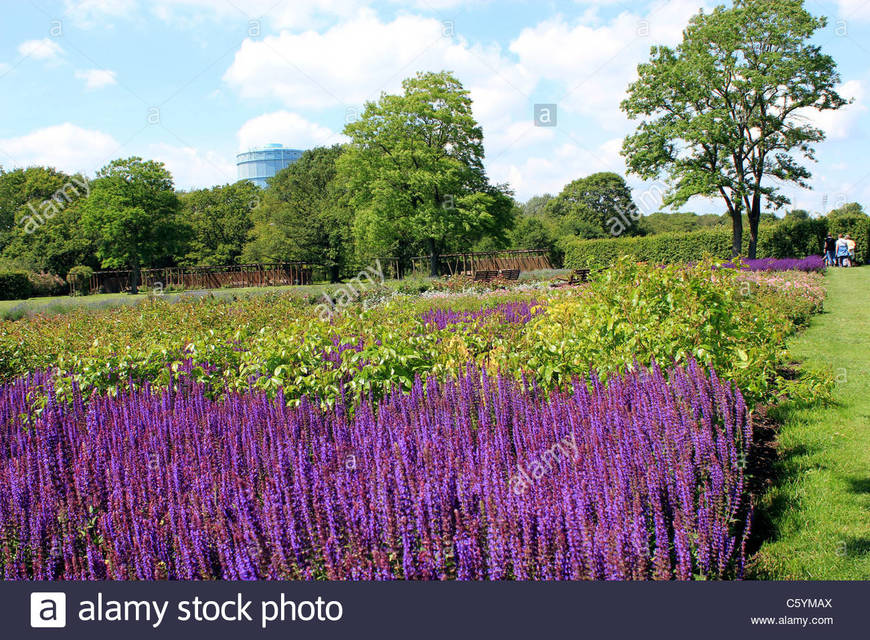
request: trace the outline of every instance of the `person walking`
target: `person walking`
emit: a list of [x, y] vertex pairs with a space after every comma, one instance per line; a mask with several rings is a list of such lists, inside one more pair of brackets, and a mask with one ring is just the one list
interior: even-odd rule
[[849, 252], [850, 262], [850, 266], [856, 264], [856, 256], [855, 252], [856, 248], [856, 242], [851, 238], [850, 234], [846, 234], [844, 239], [847, 246]]
[[825, 239], [824, 244], [825, 266], [834, 266], [836, 263], [835, 253], [836, 249], [836, 240], [829, 232]]
[[839, 234], [836, 246], [836, 257], [838, 266], [851, 266], [849, 263], [849, 253], [848, 246], [843, 235], [844, 234]]

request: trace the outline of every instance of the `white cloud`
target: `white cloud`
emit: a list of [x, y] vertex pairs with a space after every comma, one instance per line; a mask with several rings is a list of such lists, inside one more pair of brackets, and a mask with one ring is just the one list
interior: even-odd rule
[[[162, 21], [179, 26], [191, 28], [210, 20], [229, 21], [255, 21], [264, 20], [277, 29], [300, 29], [324, 26], [337, 18], [342, 18], [372, 4], [369, 0], [294, 0], [290, 2], [277, 2], [273, 0], [161, 0], [140, 1], [133, 0], [66, 0], [67, 15], [74, 19], [79, 26], [88, 27], [100, 26], [108, 18], [137, 15], [140, 10], [146, 10]], [[388, 4], [399, 10], [413, 10], [433, 12], [474, 4], [486, 4], [489, 0], [389, 0]]]
[[2, 75], [11, 70], [11, 66], [9, 64], [0, 62], [0, 75]]
[[37, 130], [20, 137], [0, 139], [0, 147], [4, 160], [11, 159], [14, 165], [20, 167], [39, 165], [52, 167], [71, 173], [79, 172], [91, 174], [115, 157], [120, 145], [113, 137], [98, 130], [91, 130], [67, 123]]
[[825, 131], [828, 140], [843, 140], [852, 136], [867, 109], [864, 86], [859, 80], [851, 80], [844, 83], [837, 88], [839, 94], [846, 99], [852, 99], [853, 103], [834, 111], [830, 110], [820, 111], [813, 109], [802, 110], [798, 116], [801, 121], [805, 121]]
[[99, 69], [91, 69], [87, 70], [77, 70], [74, 74], [76, 78], [84, 81], [87, 89], [97, 89], [116, 84], [116, 74], [114, 71]]
[[339, 105], [358, 105], [367, 100], [376, 99], [382, 91], [394, 92], [400, 89], [401, 81], [419, 70], [454, 70], [472, 91], [476, 107], [483, 111], [502, 113], [532, 88], [531, 78], [518, 67], [507, 62], [496, 47], [471, 46], [464, 39], [445, 37], [445, 25], [437, 19], [403, 15], [390, 22], [382, 22], [371, 10], [362, 10], [351, 19], [333, 26], [322, 33], [311, 31], [296, 33], [285, 31], [278, 35], [244, 42], [224, 76], [225, 81], [246, 98], [277, 98], [293, 108], [321, 108]]
[[37, 60], [52, 62], [58, 61], [64, 52], [61, 46], [56, 42], [48, 37], [42, 39], [25, 41], [18, 46], [18, 51], [19, 55]]
[[508, 182], [515, 189], [517, 198], [521, 201], [540, 193], [558, 194], [566, 184], [578, 178], [602, 171], [614, 171], [623, 174], [625, 169], [623, 160], [619, 155], [622, 139], [610, 139], [599, 145], [589, 146], [570, 139], [554, 147], [553, 151], [546, 155], [535, 155], [516, 160], [508, 159], [504, 161], [497, 159], [489, 163], [489, 174], [497, 182]]
[[851, 19], [858, 20], [870, 20], [870, 4], [865, 0], [838, 0], [838, 16], [842, 19], [847, 20]]
[[114, 18], [132, 17], [137, 7], [137, 0], [65, 0], [65, 14], [73, 23], [82, 28], [94, 28], [99, 27], [104, 28], [111, 26], [108, 21]]
[[149, 145], [147, 157], [164, 163], [173, 176], [177, 189], [191, 189], [236, 182], [237, 178], [236, 166], [225, 156], [215, 151], [202, 151], [192, 147], [175, 146], [163, 143]]
[[328, 128], [309, 121], [297, 114], [282, 110], [262, 115], [245, 122], [237, 133], [239, 151], [244, 151], [251, 148], [271, 143], [281, 143], [290, 148], [306, 149], [318, 146], [324, 146], [346, 141], [345, 137], [335, 133]]
[[553, 97], [561, 108], [593, 118], [611, 131], [621, 131], [627, 122], [619, 107], [628, 86], [636, 77], [636, 66], [648, 58], [650, 46], [654, 44], [676, 45], [682, 38], [682, 30], [690, 17], [699, 11], [698, 0], [674, 0], [670, 2], [654, 2], [646, 13], [622, 12], [610, 21], [602, 24], [588, 15], [572, 21], [560, 15], [523, 30], [510, 44], [510, 50], [518, 56], [521, 65], [560, 87], [561, 94]]

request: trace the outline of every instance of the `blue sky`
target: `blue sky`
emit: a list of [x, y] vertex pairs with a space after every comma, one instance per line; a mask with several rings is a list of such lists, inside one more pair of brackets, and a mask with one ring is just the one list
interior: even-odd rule
[[[113, 158], [137, 155], [165, 161], [180, 188], [212, 186], [236, 180], [234, 157], [239, 150], [274, 141], [301, 149], [343, 141], [341, 131], [369, 99], [399, 90], [401, 80], [420, 70], [451, 69], [470, 90], [486, 137], [487, 169], [492, 180], [511, 183], [519, 199], [558, 190], [571, 180], [602, 169], [625, 173], [619, 152], [622, 137], [633, 128], [617, 107], [638, 63], [646, 59], [651, 44], [676, 44], [689, 16], [716, 3], [693, 0], [620, 1], [428, 0], [365, 2], [358, 0], [24, 0], [4, 3], [0, 37], [0, 164], [6, 168], [42, 164], [90, 175]], [[816, 39], [839, 62], [844, 94], [855, 102], [841, 112], [811, 116], [829, 135], [818, 147], [811, 190], [787, 188], [795, 204], [815, 212], [854, 199], [870, 206], [870, 164], [866, 163], [870, 122], [867, 106], [870, 72], [870, 0], [807, 1], [812, 13], [829, 16], [828, 26]], [[532, 115], [535, 103], [555, 103], [558, 109], [557, 127], [534, 127]], [[651, 202], [659, 187], [628, 177], [638, 199]], [[700, 212], [721, 211], [719, 202], [696, 199], [686, 208]]]

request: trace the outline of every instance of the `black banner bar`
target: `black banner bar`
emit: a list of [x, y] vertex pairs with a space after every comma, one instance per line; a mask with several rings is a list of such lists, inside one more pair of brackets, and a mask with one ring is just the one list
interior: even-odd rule
[[0, 637], [13, 639], [66, 637], [87, 639], [289, 637], [316, 638], [402, 638], [452, 640], [456, 638], [545, 638], [565, 635], [574, 638], [665, 637], [670, 638], [861, 638], [870, 636], [870, 582], [575, 583], [393, 583], [163, 582], [22, 583], [4, 582], [0, 584]]

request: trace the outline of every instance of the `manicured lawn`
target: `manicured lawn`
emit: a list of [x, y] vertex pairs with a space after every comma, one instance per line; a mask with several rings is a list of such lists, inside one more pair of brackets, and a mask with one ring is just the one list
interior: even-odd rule
[[809, 366], [829, 368], [837, 377], [834, 403], [826, 406], [820, 403], [808, 408], [781, 407], [776, 416], [782, 423], [779, 444], [781, 462], [777, 470], [777, 484], [766, 496], [762, 518], [770, 517], [773, 537], [761, 547], [752, 577], [782, 579], [870, 579], [870, 317], [867, 306], [870, 301], [870, 268], [829, 271], [826, 312], [815, 318], [807, 330], [792, 340], [790, 350], [794, 358]]
[[[79, 297], [64, 296], [33, 298], [25, 300], [0, 300], [0, 319], [16, 319], [24, 315], [39, 313], [50, 314], [62, 313], [80, 307], [105, 308], [140, 303], [149, 299], [147, 293], [143, 292], [135, 296], [124, 293], [112, 294], [101, 294]], [[163, 294], [163, 298], [173, 301], [212, 294], [220, 298], [242, 297], [279, 292], [293, 291], [301, 294], [311, 294], [318, 295], [335, 285], [315, 285], [305, 286], [251, 287], [241, 288], [190, 291]]]

